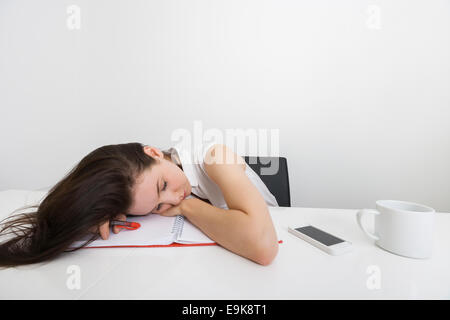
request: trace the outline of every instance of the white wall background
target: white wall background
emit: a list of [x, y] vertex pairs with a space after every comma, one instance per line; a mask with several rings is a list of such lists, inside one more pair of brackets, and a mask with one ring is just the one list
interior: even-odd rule
[[[450, 2], [446, 0], [404, 0], [400, 1], [332, 0], [157, 0], [148, 1], [50, 0], [0, 0], [0, 134], [1, 140], [0, 189], [38, 189], [52, 186], [85, 155], [101, 145], [136, 141], [161, 147], [169, 147], [171, 133], [180, 128], [192, 130], [195, 120], [200, 120], [204, 129], [280, 129], [280, 154], [288, 158], [293, 206], [344, 208], [374, 207], [374, 201], [381, 199], [409, 200], [432, 206], [439, 211], [450, 211]], [[67, 7], [74, 4], [81, 9], [80, 30], [69, 30]]]

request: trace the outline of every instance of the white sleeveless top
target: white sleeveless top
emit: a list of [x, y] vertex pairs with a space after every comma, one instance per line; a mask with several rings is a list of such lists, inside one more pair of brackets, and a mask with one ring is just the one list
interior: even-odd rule
[[[163, 151], [164, 153], [169, 155], [174, 163], [181, 165], [185, 174], [191, 185], [193, 193], [202, 198], [209, 200], [212, 205], [224, 209], [229, 209], [227, 205], [221, 190], [217, 184], [211, 179], [206, 172], [204, 165], [204, 158], [206, 153], [212, 145], [216, 144], [216, 142], [213, 142], [195, 147], [197, 148], [192, 152], [190, 148], [182, 145], [175, 146]], [[258, 175], [246, 162], [246, 168], [245, 172], [250, 180], [255, 186], [263, 197], [268, 206], [279, 207], [276, 199]], [[189, 195], [187, 199], [193, 196]]]

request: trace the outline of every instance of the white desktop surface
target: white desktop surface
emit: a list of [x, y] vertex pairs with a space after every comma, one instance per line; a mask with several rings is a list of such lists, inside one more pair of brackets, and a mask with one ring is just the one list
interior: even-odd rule
[[[436, 213], [433, 258], [424, 260], [407, 258], [390, 253], [378, 247], [357, 227], [356, 210], [350, 209], [292, 208], [270, 208], [270, 211], [281, 243], [277, 257], [269, 266], [262, 266], [235, 254], [219, 246], [191, 247], [82, 249], [72, 253], [65, 253], [53, 261], [27, 266], [0, 270], [0, 299], [450, 299], [450, 213]], [[331, 256], [286, 231], [288, 225], [296, 226], [304, 220], [323, 230], [353, 243], [353, 251], [341, 256]], [[80, 288], [70, 289], [67, 284], [73, 274], [67, 273], [70, 265], [75, 265], [79, 271]], [[379, 287], [373, 287], [373, 276], [378, 278]], [[371, 221], [368, 217], [366, 222], [370, 225]]]

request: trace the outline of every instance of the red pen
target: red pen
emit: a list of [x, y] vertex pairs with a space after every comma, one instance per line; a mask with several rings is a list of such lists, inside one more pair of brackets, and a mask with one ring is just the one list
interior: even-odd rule
[[116, 226], [119, 228], [123, 228], [129, 230], [136, 230], [141, 226], [139, 223], [135, 222], [124, 221], [116, 220], [112, 220], [110, 224], [112, 226]]

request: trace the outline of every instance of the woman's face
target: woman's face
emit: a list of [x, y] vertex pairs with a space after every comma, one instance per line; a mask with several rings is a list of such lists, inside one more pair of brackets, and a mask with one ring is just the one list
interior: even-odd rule
[[128, 213], [134, 215], [145, 215], [151, 213], [160, 213], [165, 211], [173, 206], [177, 206], [185, 197], [191, 193], [191, 186], [189, 181], [183, 171], [177, 165], [167, 158], [165, 158], [162, 152], [158, 149], [154, 147], [144, 146], [144, 152], [159, 162], [146, 170], [139, 176], [133, 189], [133, 203]]

